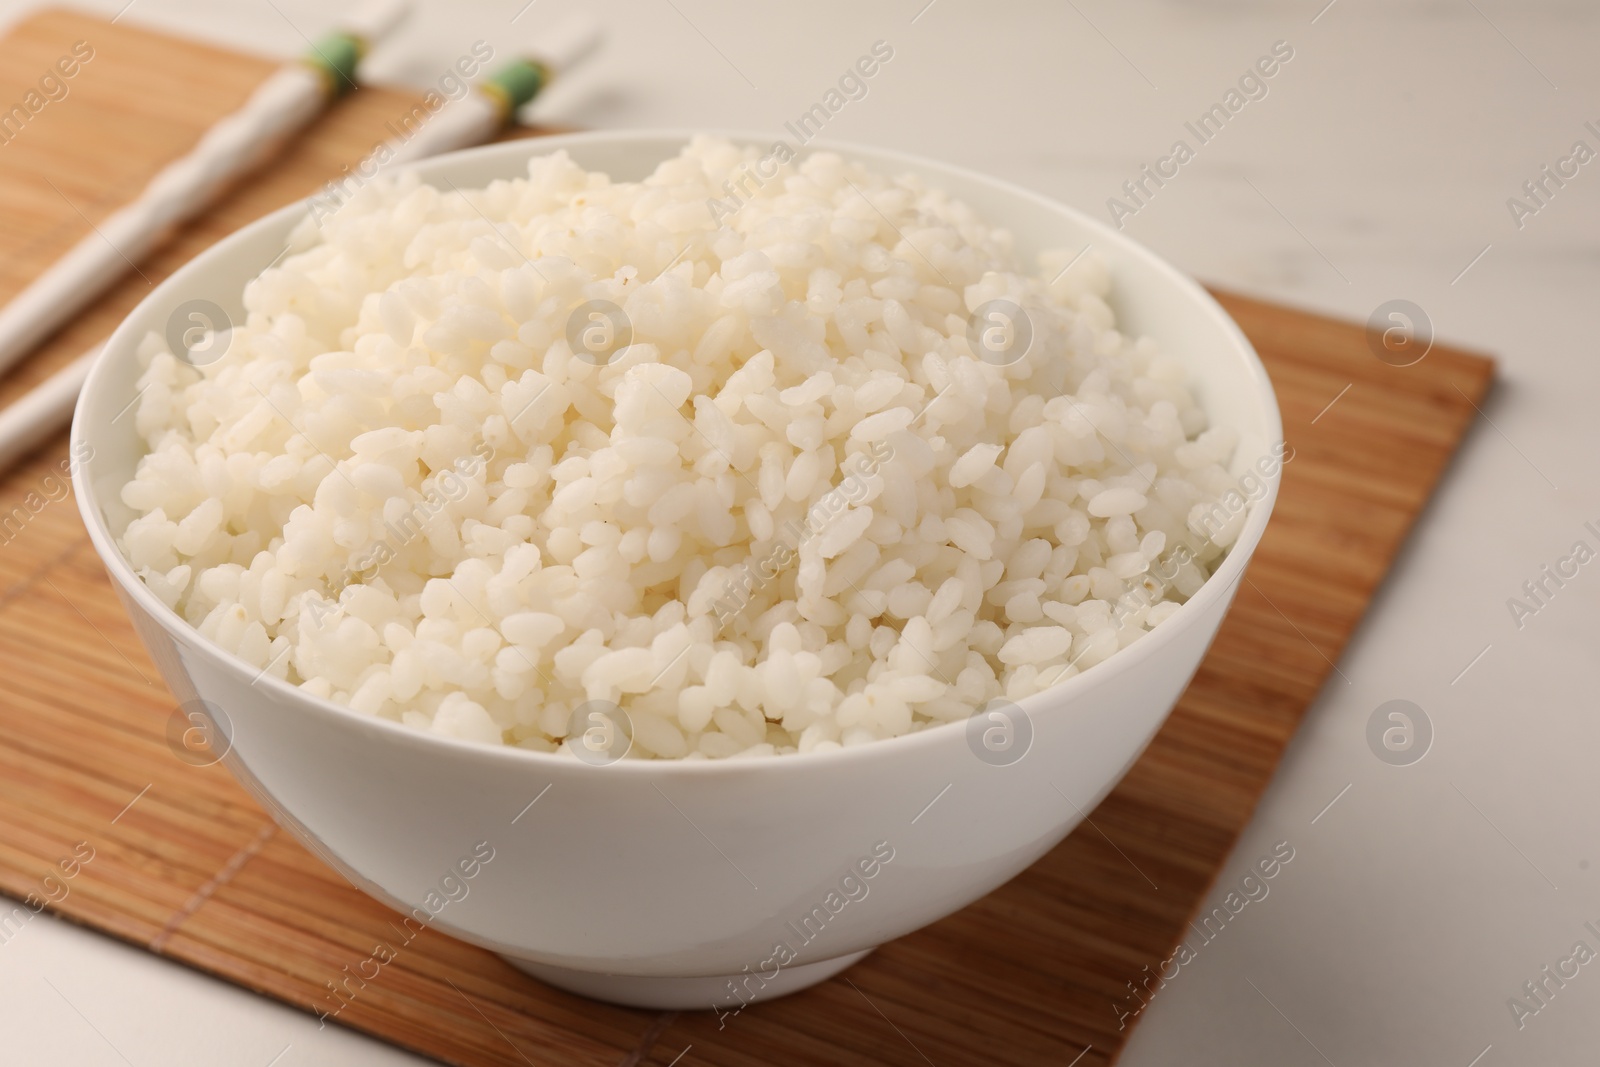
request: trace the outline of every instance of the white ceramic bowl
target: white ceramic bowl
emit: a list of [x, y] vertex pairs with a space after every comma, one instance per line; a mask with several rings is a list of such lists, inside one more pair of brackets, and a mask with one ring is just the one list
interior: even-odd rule
[[[1018, 874], [1073, 829], [1125, 773], [1168, 714], [1216, 632], [1273, 506], [1275, 477], [1218, 572], [1170, 619], [1128, 650], [1021, 703], [1032, 742], [1014, 763], [978, 757], [977, 719], [848, 750], [754, 761], [625, 761], [598, 768], [573, 759], [430, 736], [308, 696], [211, 645], [142, 585], [114, 542], [131, 515], [118, 496], [143, 450], [125, 409], [136, 393], [136, 343], [187, 299], [209, 298], [237, 317], [243, 285], [277, 256], [306, 207], [298, 204], [268, 216], [215, 245], [154, 290], [109, 340], [82, 393], [72, 432], [72, 447], [93, 450], [74, 476], [79, 503], [93, 541], [144, 641], [180, 702], [203, 701], [226, 721], [228, 767], [286, 828], [371, 894], [456, 936], [487, 947], [558, 986], [617, 1002], [662, 1008], [704, 1007], [778, 995], [829, 977], [874, 947], [957, 910]], [[1268, 377], [1241, 331], [1200, 286], [1128, 238], [1049, 199], [968, 171], [882, 150], [828, 144], [830, 149], [885, 171], [917, 173], [1014, 232], [1021, 252], [1092, 244], [1110, 263], [1119, 326], [1152, 337], [1185, 362], [1209, 415], [1241, 431], [1235, 469], [1240, 474], [1282, 439], [1279, 415]], [[684, 132], [594, 132], [501, 144], [426, 161], [415, 168], [430, 183], [467, 188], [522, 174], [527, 157], [563, 148], [581, 165], [639, 179], [688, 139]], [[765, 145], [770, 137], [733, 134], [735, 140]]]

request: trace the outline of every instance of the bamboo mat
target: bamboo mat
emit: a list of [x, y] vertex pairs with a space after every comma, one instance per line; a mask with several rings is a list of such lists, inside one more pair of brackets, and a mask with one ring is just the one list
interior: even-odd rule
[[[748, 1010], [722, 1028], [709, 1013], [654, 1013], [615, 1008], [550, 990], [481, 950], [426, 930], [339, 1017], [341, 1023], [455, 1065], [651, 1065], [1072, 1063], [1093, 1067], [1113, 1061], [1127, 1033], [1117, 1023], [1131, 981], [1169, 955], [1263, 791], [1290, 736], [1333, 665], [1490, 386], [1491, 362], [1437, 346], [1418, 365], [1394, 369], [1371, 355], [1363, 328], [1225, 294], [1222, 299], [1257, 345], [1277, 387], [1294, 460], [1285, 469], [1279, 509], [1220, 635], [1186, 696], [1145, 755], [1086, 825], [1017, 879], [957, 914], [882, 948], [842, 976], [803, 993]], [[120, 608], [70, 501], [50, 475], [67, 450], [61, 438], [0, 484], [0, 588], [0, 892], [46, 902], [55, 913], [303, 1008], [390, 932], [395, 914], [355, 890], [276, 827], [219, 766], [189, 766], [167, 744], [173, 704]], [[0, 150], [0, 299], [9, 295], [238, 103], [271, 67], [266, 61], [55, 10], [19, 23], [0, 44], [0, 107], [9, 108], [79, 39], [91, 43], [95, 57]], [[104, 336], [158, 280], [220, 236], [315, 187], [367, 153], [414, 101], [403, 93], [366, 89], [341, 104], [265, 176], [243, 185], [0, 385], [1, 404]], [[72, 861], [79, 841], [95, 850], [87, 865]]]

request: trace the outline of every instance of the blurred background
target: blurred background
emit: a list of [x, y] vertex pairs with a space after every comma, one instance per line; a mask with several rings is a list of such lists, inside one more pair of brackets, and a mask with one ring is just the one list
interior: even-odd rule
[[[1520, 1026], [1508, 1000], [1600, 925], [1595, 634], [1600, 631], [1600, 576], [1582, 575], [1520, 627], [1507, 603], [1600, 518], [1592, 467], [1599, 443], [1594, 295], [1600, 282], [1600, 163], [1586, 163], [1535, 199], [1523, 187], [1585, 143], [1600, 151], [1600, 7], [1574, 0], [1230, 0], [980, 4], [966, 0], [738, 4], [724, 0], [607, 0], [593, 5], [609, 31], [603, 51], [540, 97], [527, 117], [556, 127], [721, 127], [777, 136], [880, 40], [894, 56], [828, 124], [825, 136], [919, 153], [1007, 178], [1113, 222], [1204, 282], [1362, 322], [1389, 300], [1413, 301], [1439, 338], [1498, 358], [1498, 384], [1334, 677], [1303, 725], [1220, 884], [1231, 882], [1277, 841], [1291, 841], [1297, 857], [1270, 894], [1146, 1011], [1122, 1064], [1589, 1064], [1600, 1027], [1600, 980], [1585, 969]], [[417, 1059], [46, 916], [0, 954], [0, 1026], [9, 1062], [303, 1065], [420, 1063]], [[364, 71], [368, 80], [425, 88], [478, 39], [510, 57], [579, 7], [562, 0], [424, 2]], [[99, 0], [76, 5], [104, 16], [278, 58], [300, 53], [330, 15], [328, 0]], [[1151, 195], [1133, 200], [1123, 186], [1162, 157], [1273, 48], [1291, 54], [1239, 112]], [[1427, 757], [1401, 767], [1374, 757], [1365, 733], [1373, 709], [1395, 698], [1415, 702], [1434, 730]], [[36, 5], [5, 0], [0, 23], [16, 22]]]

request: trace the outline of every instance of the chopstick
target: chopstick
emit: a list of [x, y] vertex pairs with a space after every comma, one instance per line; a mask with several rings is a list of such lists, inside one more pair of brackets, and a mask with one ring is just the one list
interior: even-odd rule
[[[520, 58], [490, 74], [474, 91], [438, 113], [408, 139], [391, 141], [386, 167], [487, 141], [514, 122], [517, 111], [545, 88], [556, 74], [569, 69], [594, 52], [603, 36], [601, 22], [589, 16], [577, 16], [555, 27], [538, 53], [544, 58]], [[97, 344], [0, 412], [0, 473], [70, 423], [75, 401], [103, 344]]]
[[79, 393], [93, 363], [104, 343], [94, 346], [0, 412], [0, 471], [9, 470], [14, 463], [50, 438], [69, 422]]
[[96, 298], [153, 249], [172, 228], [200, 213], [228, 184], [269, 157], [285, 141], [323, 111], [330, 102], [354, 86], [354, 71], [372, 43], [392, 32], [408, 9], [407, 0], [369, 0], [336, 30], [319, 40], [300, 61], [287, 64], [267, 78], [240, 109], [211, 126], [191, 152], [159, 171], [136, 200], [110, 215], [0, 310], [0, 371], [4, 371]]
[[538, 57], [522, 57], [492, 72], [466, 96], [445, 107], [407, 139], [397, 138], [388, 142], [388, 167], [487, 142], [514, 122], [518, 111], [535, 97], [559, 74], [580, 63], [598, 48], [604, 31], [600, 20], [592, 15], [577, 15], [559, 24], [542, 39]]

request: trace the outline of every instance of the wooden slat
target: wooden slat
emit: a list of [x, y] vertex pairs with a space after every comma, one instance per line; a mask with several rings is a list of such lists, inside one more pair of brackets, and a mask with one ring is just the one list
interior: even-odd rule
[[[1252, 811], [1296, 725], [1336, 660], [1471, 420], [1493, 374], [1488, 359], [1440, 347], [1412, 368], [1394, 369], [1372, 358], [1362, 328], [1227, 294], [1221, 298], [1255, 342], [1277, 386], [1294, 459], [1286, 468], [1278, 512], [1205, 665], [1153, 745], [1087, 824], [1013, 882], [959, 913], [885, 947], [832, 982], [722, 1021], [707, 1013], [661, 1014], [613, 1008], [545, 988], [488, 953], [427, 930], [408, 943], [337, 1021], [450, 1063], [471, 1065], [667, 1063], [696, 1064], [1065, 1064], [1091, 1044], [1082, 1067], [1111, 1063], [1126, 1037], [1116, 1018], [1129, 982], [1170, 953]], [[54, 911], [310, 1011], [325, 1002], [326, 984], [395, 934], [396, 915], [360, 893], [281, 831], [220, 767], [191, 768], [169, 752], [164, 735], [173, 703], [139, 645], [68, 501], [47, 479], [66, 451], [60, 440], [0, 481], [0, 517], [21, 506], [27, 517], [16, 537], [0, 533], [0, 662], [8, 687], [0, 706], [0, 891], [22, 899], [84, 840], [97, 850]], [[0, 154], [0, 298], [7, 297], [248, 93], [270, 62], [56, 10], [29, 18], [0, 43], [0, 101], [15, 101], [75, 40], [91, 41], [96, 56]], [[308, 193], [381, 140], [383, 124], [413, 106], [406, 94], [368, 89], [343, 102], [264, 176], [243, 184], [201, 222], [181, 233], [0, 385], [0, 405], [106, 334], [158, 280], [212, 242], [275, 207]]]

